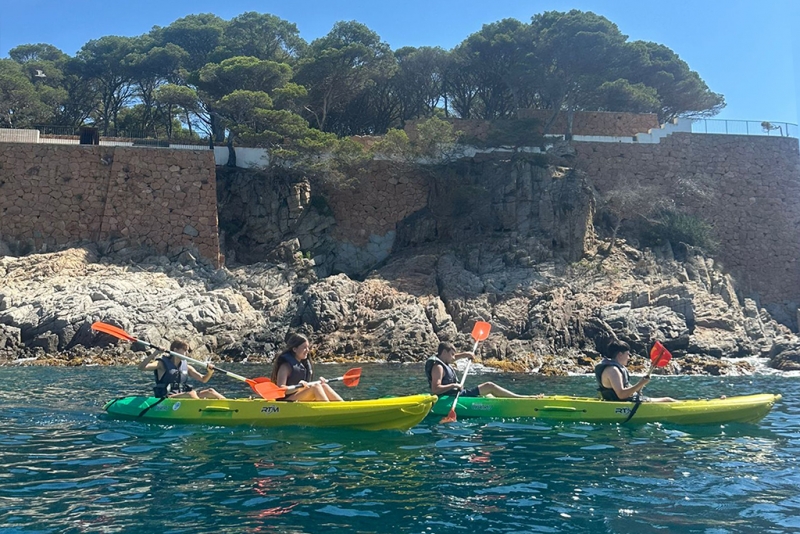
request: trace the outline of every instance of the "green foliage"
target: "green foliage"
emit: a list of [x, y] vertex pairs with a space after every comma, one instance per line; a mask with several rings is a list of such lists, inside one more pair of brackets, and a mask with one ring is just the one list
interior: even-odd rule
[[[7, 64], [0, 68], [0, 93], [5, 125], [26, 126], [40, 121], [75, 127], [90, 121], [105, 131], [125, 125], [133, 131], [199, 131], [220, 143], [227, 137], [273, 147], [292, 160], [314, 145], [329, 151], [332, 141], [300, 128], [295, 115], [318, 131], [340, 135], [378, 135], [404, 127], [408, 120], [459, 117], [496, 121], [491, 144], [536, 145], [527, 124], [504, 122], [518, 117], [523, 109], [552, 110], [553, 116], [543, 128], [546, 132], [560, 111], [566, 111], [569, 126], [576, 111], [604, 111], [657, 112], [662, 122], [678, 116], [712, 116], [725, 105], [723, 96], [711, 91], [696, 72], [668, 47], [655, 43], [629, 40], [613, 22], [595, 13], [573, 10], [543, 12], [524, 22], [510, 18], [487, 24], [448, 52], [438, 47], [404, 47], [394, 51], [373, 31], [360, 22], [337, 22], [328, 34], [307, 45], [294, 24], [269, 14], [247, 12], [227, 21], [209, 13], [187, 16], [137, 37], [105, 36], [87, 42], [73, 58], [49, 44], [24, 44], [9, 51], [10, 62], [22, 70], [14, 70]], [[440, 119], [409, 149], [417, 156], [438, 156], [455, 141]], [[233, 111], [230, 95], [239, 90], [267, 94], [271, 105], [251, 103], [252, 115]], [[392, 132], [381, 150], [395, 155], [406, 150], [400, 134]]]
[[41, 101], [34, 86], [20, 65], [10, 59], [0, 59], [0, 128], [30, 128], [47, 115], [47, 108]]
[[647, 222], [641, 231], [641, 240], [643, 245], [652, 247], [662, 245], [668, 242], [673, 244], [682, 243], [701, 248], [709, 252], [714, 252], [718, 247], [718, 243], [714, 236], [713, 227], [702, 219], [679, 211], [670, 210], [665, 212], [656, 219]]
[[381, 139], [372, 146], [371, 151], [373, 154], [391, 159], [405, 159], [413, 156], [411, 144], [407, 135], [404, 130], [396, 129], [390, 129]]
[[432, 117], [417, 124], [417, 137], [413, 144], [414, 153], [421, 156], [432, 157], [440, 157], [445, 155], [451, 150], [462, 134], [454, 129], [450, 122], [434, 117]]

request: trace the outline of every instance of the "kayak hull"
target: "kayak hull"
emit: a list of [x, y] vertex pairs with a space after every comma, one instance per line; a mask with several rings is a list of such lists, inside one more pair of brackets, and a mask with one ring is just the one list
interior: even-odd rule
[[[636, 404], [632, 402], [611, 402], [587, 397], [553, 396], [517, 399], [511, 398], [459, 397], [456, 409], [457, 417], [478, 417], [501, 418], [531, 417], [559, 421], [576, 421], [594, 423], [649, 423], [658, 422], [684, 424], [754, 423], [762, 419], [782, 396], [769, 394], [753, 395], [711, 399], [687, 400], [668, 403], [644, 402], [639, 405], [632, 417], [628, 418]], [[442, 397], [434, 406], [430, 413], [443, 416], [449, 413], [453, 401], [452, 397]]]
[[389, 429], [406, 430], [418, 424], [429, 412], [437, 397], [429, 394], [378, 399], [338, 402], [289, 402], [259, 399], [178, 399], [134, 396], [115, 399], [105, 404], [104, 409], [112, 418], [167, 424], [197, 424], [231, 426], [244, 425], [263, 427], [298, 426], [329, 427], [345, 427], [367, 430], [382, 430]]

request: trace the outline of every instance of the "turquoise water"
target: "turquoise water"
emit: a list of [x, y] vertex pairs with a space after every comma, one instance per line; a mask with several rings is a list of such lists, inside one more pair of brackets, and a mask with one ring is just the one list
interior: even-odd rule
[[[443, 426], [432, 416], [409, 432], [292, 428], [278, 429], [164, 426], [108, 420], [101, 413], [102, 404], [112, 397], [149, 391], [149, 377], [132, 367], [92, 368], [0, 368], [0, 533], [66, 532], [238, 532], [545, 533], [787, 533], [800, 531], [800, 475], [797, 458], [800, 454], [800, 378], [779, 376], [733, 377], [655, 377], [648, 394], [694, 397], [773, 392], [785, 397], [760, 424], [693, 427], [554, 424], [529, 419], [508, 421], [466, 420]], [[424, 391], [425, 384], [421, 366], [365, 365], [361, 383], [353, 389], [338, 388], [348, 398], [367, 398]], [[490, 379], [518, 391], [593, 395], [591, 377], [551, 378], [513, 375], [475, 375], [468, 384]], [[249, 394], [249, 389], [218, 374], [210, 384], [230, 396]], [[265, 367], [231, 366], [229, 370], [248, 376], [267, 375]], [[323, 366], [324, 376], [340, 376], [345, 366]]]

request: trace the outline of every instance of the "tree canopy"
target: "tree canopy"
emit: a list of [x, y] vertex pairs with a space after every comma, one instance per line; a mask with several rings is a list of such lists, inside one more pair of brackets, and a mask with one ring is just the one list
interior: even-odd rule
[[9, 59], [0, 59], [0, 126], [19, 128], [52, 125], [75, 128], [84, 124], [98, 125], [107, 136], [123, 128], [140, 136], [194, 138], [205, 137], [208, 142], [249, 143], [285, 150], [330, 139], [325, 134], [340, 136], [382, 134], [411, 120], [447, 117], [497, 120], [516, 119], [522, 110], [548, 110], [553, 124], [558, 113], [566, 113], [569, 122], [576, 111], [620, 111], [656, 113], [662, 122], [678, 117], [714, 116], [725, 104], [723, 96], [710, 90], [698, 73], [664, 44], [629, 40], [611, 20], [591, 12], [575, 10], [567, 12], [549, 11], [533, 15], [529, 21], [505, 19], [485, 25], [449, 51], [436, 47], [404, 47], [394, 50], [375, 32], [359, 21], [338, 21], [328, 34], [307, 44], [294, 24], [271, 14], [247, 12], [226, 21], [213, 14], [189, 15], [137, 37], [107, 36], [88, 41], [73, 58], [47, 43], [23, 44], [9, 51]]

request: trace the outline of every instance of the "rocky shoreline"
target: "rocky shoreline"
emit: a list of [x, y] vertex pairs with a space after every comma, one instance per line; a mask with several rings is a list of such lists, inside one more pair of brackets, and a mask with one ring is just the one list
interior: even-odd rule
[[[674, 356], [667, 373], [724, 375], [753, 373], [754, 367], [747, 358], [766, 358], [770, 367], [783, 371], [800, 370], [800, 340], [789, 328], [778, 323], [753, 300], [736, 295], [735, 282], [700, 251], [683, 246], [641, 251], [622, 242], [607, 257], [604, 243], [576, 263], [536, 258], [529, 243], [510, 237], [470, 245], [417, 247], [400, 252], [360, 281], [344, 275], [318, 276], [314, 260], [304, 257], [292, 240], [283, 244], [282, 261], [215, 270], [185, 251], [174, 258], [150, 255], [143, 249], [88, 246], [51, 253], [0, 257], [0, 365], [126, 365], [139, 360], [129, 345], [90, 330], [92, 321], [110, 322], [153, 344], [165, 346], [174, 338], [188, 339], [195, 357], [230, 362], [270, 362], [290, 330], [309, 335], [318, 361], [423, 361], [445, 339], [465, 349], [471, 346], [470, 329], [475, 320], [488, 320], [494, 328], [480, 350], [484, 365], [510, 371], [555, 375], [589, 373], [608, 341], [615, 336], [630, 343], [637, 354], [644, 356], [653, 340], [661, 339]], [[646, 358], [633, 358], [632, 370], [645, 368]]]

